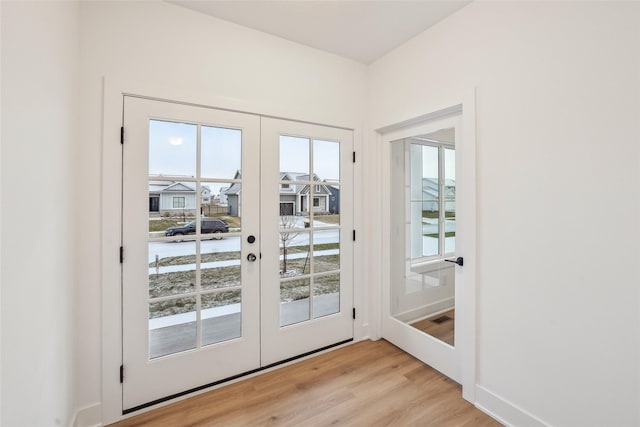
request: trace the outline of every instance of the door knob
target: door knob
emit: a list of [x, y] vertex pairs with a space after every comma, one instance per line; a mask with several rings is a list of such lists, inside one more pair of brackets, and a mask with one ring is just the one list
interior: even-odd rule
[[256, 261], [257, 258], [255, 254], [253, 253], [249, 253], [247, 256], [247, 260], [250, 262], [252, 262]]
[[458, 257], [454, 260], [445, 259], [444, 261], [454, 263], [460, 266], [463, 266], [463, 257]]

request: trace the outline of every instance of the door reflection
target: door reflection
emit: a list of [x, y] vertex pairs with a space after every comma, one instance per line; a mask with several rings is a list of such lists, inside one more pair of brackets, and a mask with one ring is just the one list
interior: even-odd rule
[[456, 223], [455, 176], [455, 135], [453, 127], [392, 142], [391, 193], [392, 208], [391, 217], [391, 313], [395, 318], [453, 346], [455, 333], [455, 265], [444, 260], [455, 256]]

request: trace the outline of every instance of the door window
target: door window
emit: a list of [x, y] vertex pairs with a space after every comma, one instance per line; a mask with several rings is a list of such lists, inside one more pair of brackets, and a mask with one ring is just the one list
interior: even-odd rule
[[391, 291], [391, 312], [396, 318], [453, 346], [454, 342], [455, 273], [454, 264], [443, 261], [455, 254], [456, 222], [455, 128], [448, 128], [391, 142], [393, 162], [392, 187], [395, 203], [391, 219], [400, 234], [394, 243], [404, 240], [405, 254], [398, 250], [392, 254], [393, 273]]
[[317, 194], [322, 193], [322, 186], [317, 182], [325, 182], [340, 190], [340, 142], [281, 135], [279, 148], [280, 156], [280, 176], [291, 179], [282, 183], [296, 188], [300, 195], [300, 203], [307, 204], [310, 199], [313, 206], [301, 209], [300, 214], [296, 216], [290, 211], [284, 211], [281, 204], [279, 221], [280, 235], [280, 292], [281, 296], [280, 315], [280, 325], [284, 326], [340, 312], [340, 212], [336, 210], [330, 212]]

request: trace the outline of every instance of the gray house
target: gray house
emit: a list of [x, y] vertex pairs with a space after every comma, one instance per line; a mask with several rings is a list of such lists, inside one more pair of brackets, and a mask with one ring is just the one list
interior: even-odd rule
[[[167, 213], [171, 214], [196, 213], [196, 182], [160, 181], [149, 181], [149, 212], [162, 214]], [[211, 191], [207, 185], [201, 185], [201, 203], [206, 204], [210, 203]]]
[[329, 212], [332, 214], [340, 214], [340, 191], [339, 187], [329, 185], [327, 187], [330, 192], [329, 201]]
[[[316, 213], [327, 213], [331, 212], [331, 197], [332, 193], [328, 185], [324, 184], [320, 178], [315, 174], [311, 177], [307, 174], [291, 172], [280, 172], [280, 215], [301, 215], [306, 214], [312, 211]], [[234, 183], [226, 192], [228, 207], [228, 214], [234, 216], [239, 216], [241, 213], [241, 199], [240, 194], [243, 186], [239, 183]], [[311, 181], [316, 182], [312, 193], [310, 185], [306, 184], [298, 183], [300, 181]], [[242, 174], [238, 171], [233, 179], [240, 179]]]

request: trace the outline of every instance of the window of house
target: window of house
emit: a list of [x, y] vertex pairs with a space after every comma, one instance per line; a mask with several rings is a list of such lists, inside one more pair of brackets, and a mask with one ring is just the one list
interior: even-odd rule
[[185, 197], [183, 196], [174, 196], [173, 199], [173, 207], [174, 209], [178, 209], [185, 208], [186, 206], [185, 201]]
[[288, 189], [290, 188], [290, 184], [281, 184], [281, 188], [284, 189]]
[[320, 205], [319, 198], [315, 197], [314, 196], [313, 202], [313, 206], [315, 207], [319, 207]]

